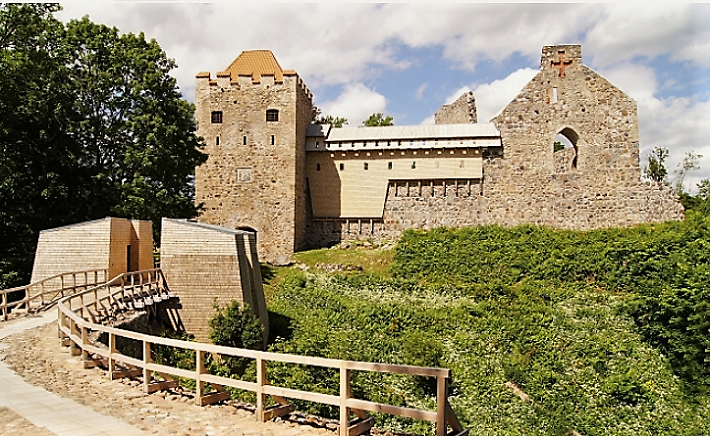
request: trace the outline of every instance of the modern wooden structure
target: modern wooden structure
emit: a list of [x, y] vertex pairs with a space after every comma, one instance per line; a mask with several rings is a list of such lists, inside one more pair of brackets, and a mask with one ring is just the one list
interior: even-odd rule
[[237, 230], [183, 220], [163, 218], [161, 233], [161, 268], [170, 290], [179, 295], [180, 317], [185, 330], [201, 341], [208, 341], [208, 322], [215, 314], [214, 304], [222, 306], [229, 305], [232, 300], [238, 300], [241, 306], [248, 305], [253, 314], [257, 316], [264, 326], [264, 341], [268, 336], [268, 328], [269, 324], [256, 245], [256, 233], [244, 230]]
[[108, 277], [114, 277], [124, 272], [153, 269], [153, 250], [152, 223], [148, 221], [107, 217], [102, 219], [79, 223], [41, 231], [39, 237], [33, 268], [31, 282], [35, 283], [52, 276], [70, 271], [78, 271], [98, 269], [108, 271]]

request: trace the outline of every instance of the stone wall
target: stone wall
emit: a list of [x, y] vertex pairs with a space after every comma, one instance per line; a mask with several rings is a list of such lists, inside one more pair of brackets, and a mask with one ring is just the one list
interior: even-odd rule
[[475, 102], [475, 98], [472, 91], [468, 91], [463, 94], [454, 102], [450, 104], [442, 106], [435, 114], [435, 124], [452, 124], [467, 123], [474, 124], [478, 122]]
[[[274, 76], [262, 76], [257, 83], [250, 77], [240, 76], [236, 78], [218, 76], [214, 81], [206, 74], [198, 75], [196, 91], [196, 117], [199, 135], [203, 136], [207, 144], [205, 151], [209, 156], [207, 162], [196, 168], [196, 203], [205, 205], [199, 221], [230, 228], [244, 228], [259, 232], [259, 255], [264, 260], [275, 263], [285, 263], [293, 251], [303, 246], [306, 216], [305, 185], [305, 132], [311, 118], [312, 96], [301, 79], [295, 74], [284, 74], [282, 82], [276, 82]], [[278, 110], [278, 121], [266, 121], [266, 110]], [[211, 117], [213, 112], [221, 112], [221, 123], [213, 123]]]

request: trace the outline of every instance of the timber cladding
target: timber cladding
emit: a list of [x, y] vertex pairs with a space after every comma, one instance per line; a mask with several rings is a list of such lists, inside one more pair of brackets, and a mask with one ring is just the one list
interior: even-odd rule
[[95, 269], [107, 269], [110, 277], [129, 271], [145, 270], [153, 268], [153, 256], [152, 225], [151, 221], [130, 220], [121, 218], [107, 217], [106, 218], [40, 231], [35, 257], [31, 281], [35, 282], [54, 275], [62, 273]]
[[247, 304], [265, 327], [265, 339], [268, 334], [268, 320], [256, 247], [256, 233], [172, 219], [164, 218], [162, 222], [161, 241], [161, 267], [170, 291], [178, 295], [181, 309], [179, 315], [186, 332], [193, 335], [200, 341], [209, 341], [209, 320], [215, 315], [215, 305], [226, 306], [233, 300], [239, 301], [240, 305]]

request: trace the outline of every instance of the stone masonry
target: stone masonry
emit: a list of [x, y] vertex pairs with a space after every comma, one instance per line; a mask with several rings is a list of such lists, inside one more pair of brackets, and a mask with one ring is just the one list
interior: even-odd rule
[[[598, 74], [582, 64], [581, 45], [543, 46], [539, 72], [492, 122], [500, 132], [500, 145], [482, 147], [482, 175], [480, 179], [453, 179], [443, 172], [440, 178], [413, 180], [389, 180], [382, 217], [313, 219], [310, 215], [308, 191], [297, 174], [314, 151], [302, 156], [301, 138], [308, 104], [296, 105], [298, 98], [277, 100], [285, 112], [288, 103], [298, 116], [279, 128], [293, 143], [280, 148], [289, 152], [277, 157], [261, 151], [262, 146], [244, 147], [237, 161], [229, 148], [210, 148], [226, 155], [213, 157], [197, 172], [198, 201], [210, 201], [202, 220], [226, 226], [246, 225], [273, 233], [269, 238], [261, 237], [262, 251], [282, 258], [304, 246], [324, 246], [344, 240], [369, 239], [376, 241], [397, 238], [405, 229], [495, 224], [510, 226], [526, 223], [560, 228], [584, 230], [683, 219], [684, 210], [671, 188], [641, 180], [637, 107], [635, 101]], [[225, 86], [209, 81], [209, 74], [198, 76], [198, 119], [202, 130], [209, 112], [199, 107], [225, 107]], [[475, 99], [469, 91], [450, 105], [443, 106], [436, 114], [436, 123], [476, 123]], [[236, 113], [230, 117], [263, 117], [263, 109], [272, 105], [268, 88], [261, 84], [258, 93], [248, 94], [242, 90], [257, 87], [248, 79], [240, 78], [238, 93], [248, 99], [235, 107], [256, 111], [257, 115]], [[252, 163], [254, 181], [248, 202], [233, 194], [243, 188], [233, 181], [235, 168]], [[297, 173], [287, 178], [274, 176], [272, 184], [260, 180], [260, 172]], [[555, 153], [553, 143], [563, 135], [572, 145]], [[218, 133], [213, 124], [200, 132], [210, 142]], [[232, 127], [232, 134], [255, 127], [258, 120]], [[274, 229], [266, 230], [265, 221]], [[208, 174], [208, 183], [200, 182]], [[289, 181], [286, 187], [276, 186]]]
[[442, 106], [435, 114], [435, 124], [448, 124], [467, 123], [474, 124], [478, 122], [474, 96], [472, 90], [464, 93], [454, 102], [450, 104]]

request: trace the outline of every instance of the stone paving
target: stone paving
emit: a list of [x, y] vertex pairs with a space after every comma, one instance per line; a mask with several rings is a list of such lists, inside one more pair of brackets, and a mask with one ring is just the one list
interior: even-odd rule
[[[0, 338], [5, 349], [0, 351], [1, 369], [15, 373], [34, 389], [37, 399], [45, 394], [61, 399], [43, 406], [42, 401], [25, 401], [25, 408], [4, 404], [0, 392], [0, 434], [26, 436], [100, 434], [118, 434], [125, 436], [136, 434], [156, 435], [207, 436], [335, 436], [334, 431], [288, 421], [262, 423], [256, 420], [252, 411], [229, 404], [201, 407], [194, 405], [189, 397], [175, 390], [144, 395], [138, 380], [109, 381], [102, 369], [84, 369], [79, 357], [70, 356], [69, 349], [59, 345], [56, 323], [45, 324], [57, 315], [53, 312], [27, 320], [34, 328], [23, 331], [18, 327], [24, 322], [0, 323]], [[42, 421], [33, 422], [28, 416], [56, 417], [67, 413], [59, 404], [60, 400], [71, 401], [75, 410], [71, 419], [76, 423], [89, 423], [93, 426], [111, 422], [117, 431], [96, 428], [86, 432], [68, 428], [53, 431]], [[103, 418], [99, 419], [88, 416], [95, 413]], [[5, 401], [13, 401], [9, 395], [5, 395]]]

